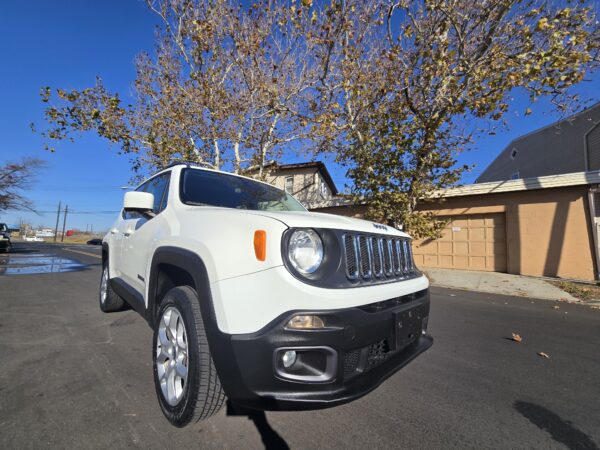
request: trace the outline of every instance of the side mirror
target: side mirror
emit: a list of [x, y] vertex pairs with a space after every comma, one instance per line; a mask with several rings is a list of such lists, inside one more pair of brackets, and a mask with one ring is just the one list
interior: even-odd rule
[[154, 195], [150, 193], [136, 191], [133, 191], [125, 193], [124, 198], [124, 210], [130, 212], [137, 212], [152, 217], [155, 215], [153, 211], [154, 201]]

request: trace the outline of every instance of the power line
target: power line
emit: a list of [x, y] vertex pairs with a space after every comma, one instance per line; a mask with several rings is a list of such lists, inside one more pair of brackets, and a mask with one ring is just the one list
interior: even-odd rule
[[[102, 214], [117, 214], [121, 212], [120, 210], [115, 210], [93, 211], [80, 211], [72, 210], [73, 209], [69, 210], [69, 214]], [[36, 212], [40, 214], [51, 214], [57, 212], [53, 210], [37, 210]]]

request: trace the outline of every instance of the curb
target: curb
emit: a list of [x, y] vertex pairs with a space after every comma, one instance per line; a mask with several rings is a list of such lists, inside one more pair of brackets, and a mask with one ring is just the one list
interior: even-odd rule
[[520, 295], [517, 293], [512, 293], [500, 292], [496, 290], [477, 289], [477, 290], [464, 287], [458, 287], [449, 285], [441, 284], [434, 282], [430, 280], [430, 285], [432, 286], [450, 289], [461, 290], [469, 292], [487, 293], [491, 294], [515, 297], [521, 298], [542, 300], [547, 301], [562, 302], [572, 304], [589, 305], [593, 305], [597, 304], [600, 305], [600, 301], [590, 302], [583, 302], [578, 299], [574, 300], [562, 299], [543, 297], [533, 297], [526, 295]]

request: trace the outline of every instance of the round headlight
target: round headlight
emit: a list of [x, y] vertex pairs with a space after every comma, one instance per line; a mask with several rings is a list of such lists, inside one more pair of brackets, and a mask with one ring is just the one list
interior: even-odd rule
[[314, 230], [307, 229], [305, 230], [297, 230], [292, 233], [289, 240], [288, 251], [288, 258], [294, 268], [302, 274], [313, 274], [319, 267], [323, 260], [323, 246], [321, 238]]

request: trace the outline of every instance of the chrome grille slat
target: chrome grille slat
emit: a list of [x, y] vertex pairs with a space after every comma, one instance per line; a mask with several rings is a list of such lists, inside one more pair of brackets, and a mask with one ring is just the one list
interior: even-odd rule
[[369, 240], [372, 251], [373, 257], [373, 274], [378, 278], [383, 277], [382, 247], [381, 249], [381, 239], [376, 237], [371, 237]]
[[346, 273], [347, 277], [351, 280], [357, 280], [359, 273], [358, 260], [359, 262], [358, 253], [357, 239], [354, 235], [345, 234], [343, 237], [345, 249], [346, 263]]
[[392, 239], [382, 239], [383, 243], [382, 248], [383, 248], [384, 272], [387, 277], [393, 276], [394, 271], [392, 257]]
[[414, 261], [412, 253], [412, 248], [411, 244], [409, 240], [406, 241], [407, 249], [407, 258], [409, 266], [409, 272], [411, 273], [415, 271]]
[[370, 279], [372, 275], [372, 250], [370, 244], [370, 239], [363, 235], [358, 236], [359, 247], [359, 253], [360, 268], [361, 276], [365, 279]]
[[404, 239], [402, 242], [403, 258], [403, 269], [402, 271], [404, 275], [407, 275], [410, 271], [409, 251], [409, 247], [408, 240]]
[[397, 276], [401, 275], [402, 271], [402, 259], [401, 244], [401, 240], [399, 239], [394, 239], [393, 245], [394, 257], [394, 272]]

